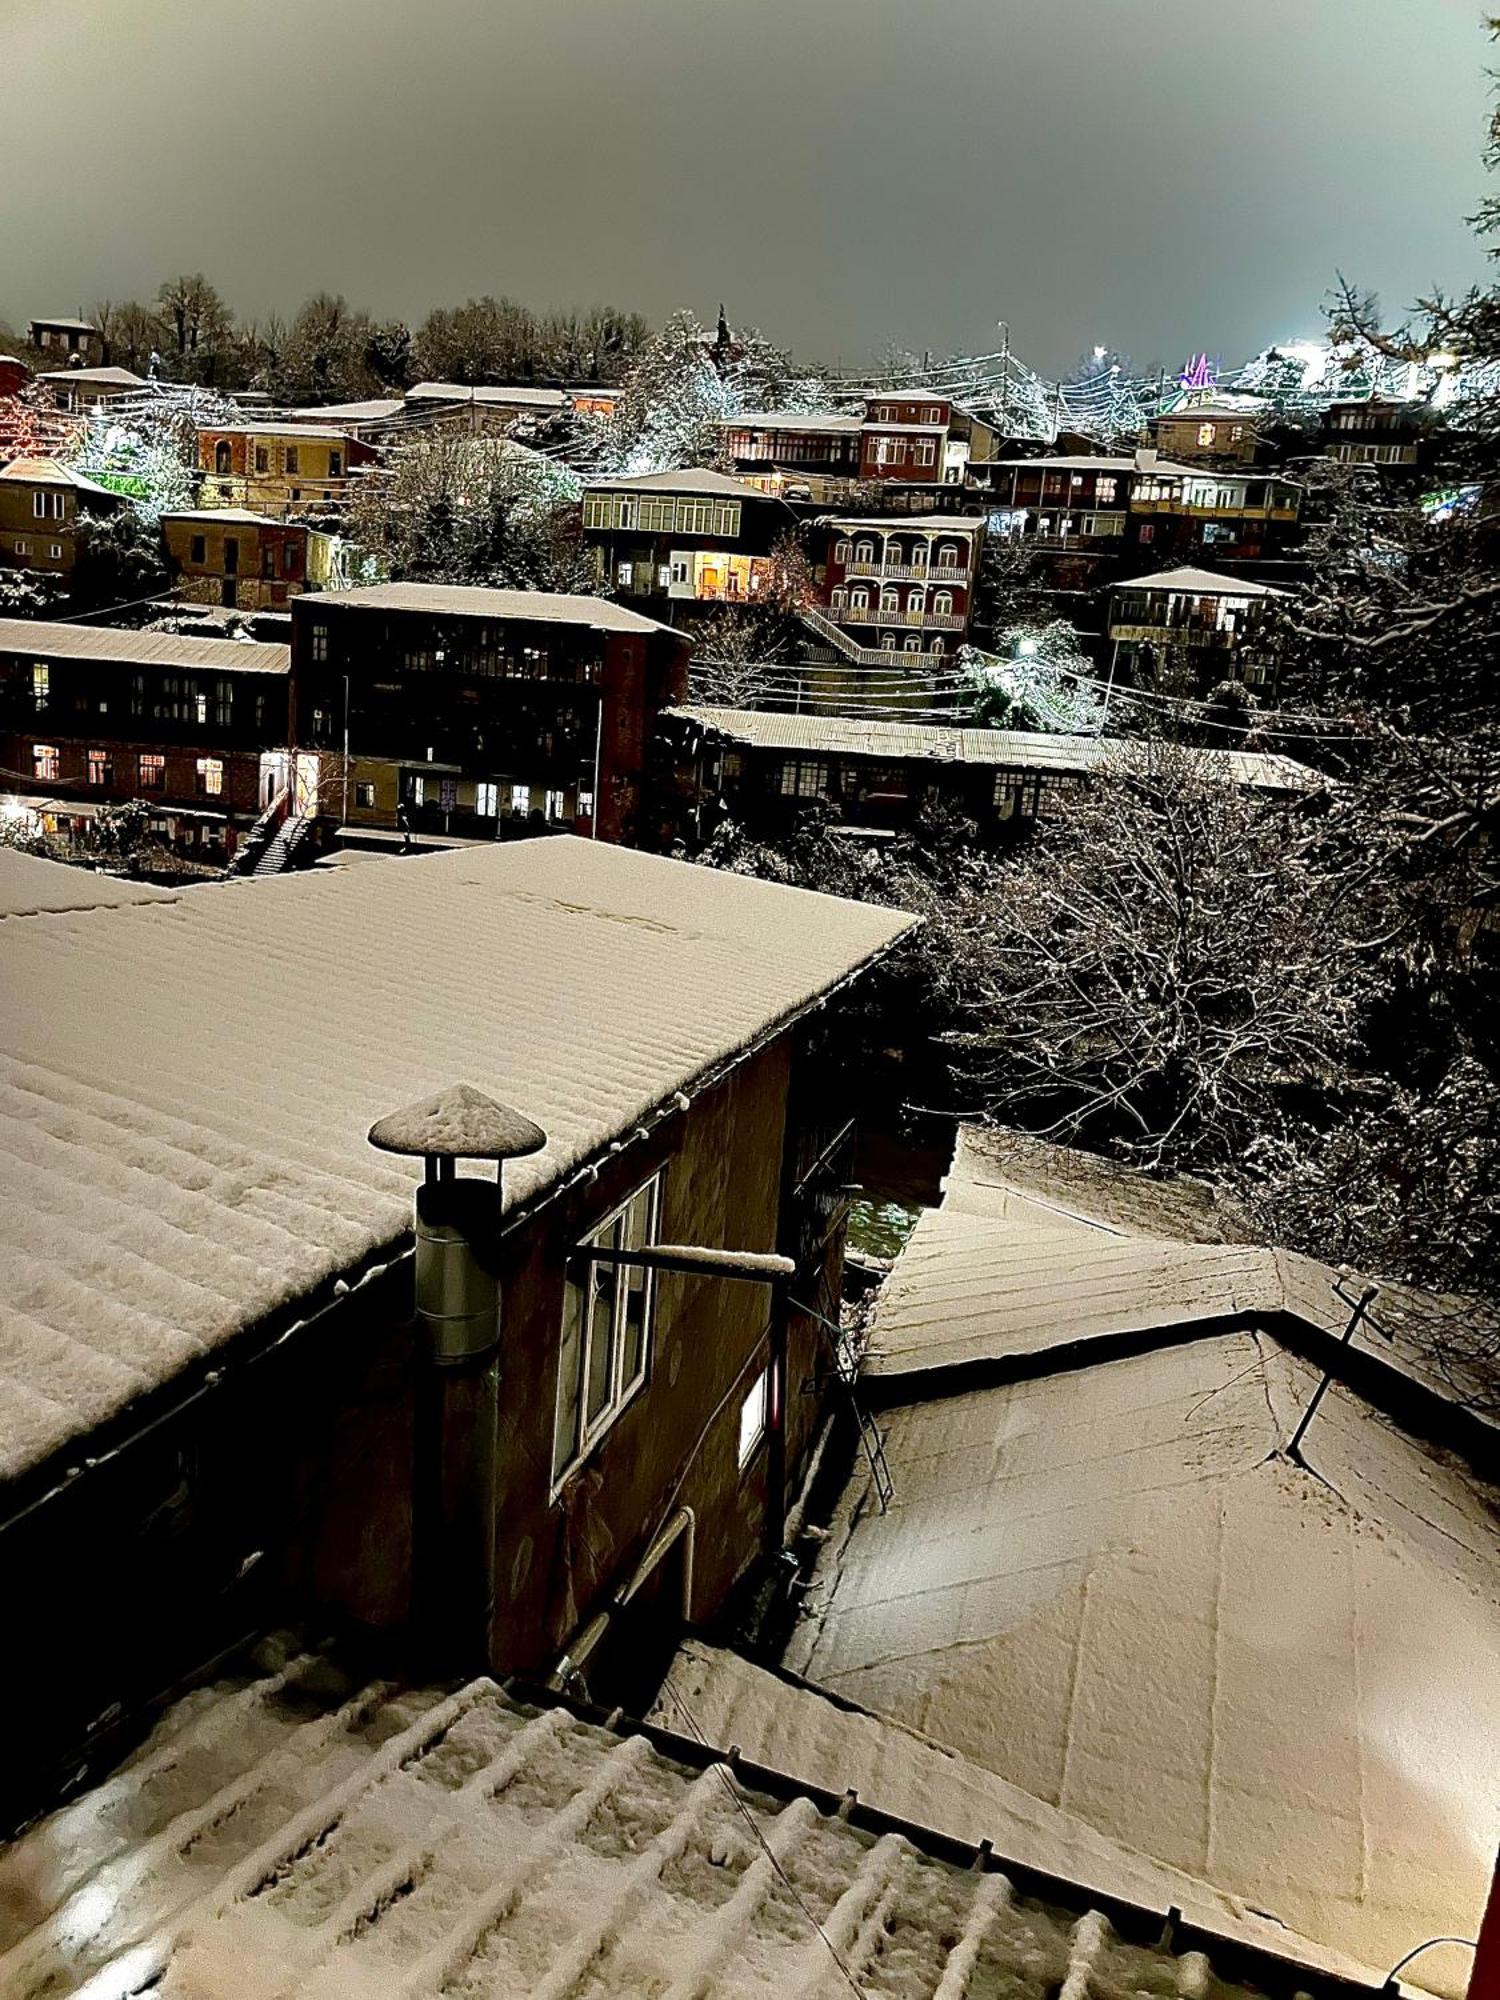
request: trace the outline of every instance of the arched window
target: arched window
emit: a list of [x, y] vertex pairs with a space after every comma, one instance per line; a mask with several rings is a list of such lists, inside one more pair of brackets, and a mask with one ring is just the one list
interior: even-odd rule
[[834, 554], [835, 560], [842, 564], [849, 562], [851, 545], [848, 539], [839, 539], [835, 545]]
[[926, 595], [925, 590], [918, 588], [910, 592], [907, 603], [907, 610], [909, 614], [921, 615], [925, 611], [926, 603]]
[[887, 568], [899, 566], [906, 562], [908, 558], [899, 541], [887, 539], [884, 550], [884, 561]]
[[869, 608], [869, 593], [867, 589], [857, 588], [851, 591], [849, 598], [849, 608], [853, 611], [863, 611]]
[[923, 643], [922, 636], [918, 633], [912, 633], [906, 636], [903, 649], [909, 654], [920, 654], [923, 650]]
[[928, 643], [927, 650], [934, 656], [942, 656], [945, 652], [945, 642], [941, 636], [933, 636]]
[[880, 641], [880, 649], [889, 652], [894, 652], [897, 648], [898, 643], [897, 636], [894, 632], [886, 632], [881, 634]]
[[875, 546], [872, 540], [862, 539], [855, 545], [855, 560], [860, 563], [873, 563], [875, 556]]
[[938, 546], [937, 561], [940, 567], [948, 567], [959, 568], [963, 567], [963, 555], [959, 543], [945, 542]]
[[228, 439], [221, 439], [216, 442], [214, 449], [214, 463], [216, 475], [228, 475], [232, 468], [232, 446]]
[[953, 597], [950, 591], [938, 591], [934, 596], [932, 608], [935, 615], [948, 615], [952, 613], [953, 607]]
[[845, 586], [841, 585], [835, 587], [832, 593], [832, 608], [836, 611], [846, 608], [848, 599], [848, 592]]
[[893, 587], [886, 586], [881, 590], [880, 608], [883, 613], [894, 612], [900, 609], [899, 592]]
[[919, 541], [914, 544], [909, 559], [911, 567], [920, 572], [924, 572], [927, 566], [929, 551], [929, 544]]

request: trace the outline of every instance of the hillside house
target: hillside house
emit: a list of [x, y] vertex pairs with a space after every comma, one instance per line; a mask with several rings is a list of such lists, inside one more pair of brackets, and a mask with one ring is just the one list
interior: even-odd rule
[[610, 841], [654, 843], [642, 810], [647, 751], [657, 713], [686, 695], [687, 643], [669, 628], [622, 605], [587, 596], [434, 585], [395, 584], [299, 596], [291, 602], [300, 748], [321, 752], [336, 772], [324, 786], [323, 810], [339, 812], [346, 827], [457, 834], [478, 839], [563, 826]]
[[67, 412], [85, 414], [104, 408], [121, 399], [133, 397], [148, 386], [145, 379], [122, 367], [87, 367], [81, 366], [57, 371], [45, 371], [36, 378], [46, 384], [52, 392], [58, 408]]
[[1180, 567], [1116, 582], [1109, 589], [1106, 634], [1112, 649], [1112, 665], [1141, 682], [1153, 681], [1170, 662], [1185, 666], [1204, 687], [1228, 676], [1259, 688], [1275, 683], [1275, 652], [1263, 639], [1266, 614], [1286, 593], [1262, 584], [1191, 567]]
[[595, 561], [600, 585], [671, 623], [679, 611], [688, 616], [726, 604], [749, 605], [769, 597], [775, 585], [772, 556], [777, 538], [795, 527], [794, 515], [781, 500], [744, 481], [711, 470], [684, 470], [595, 481], [581, 499], [583, 538]]
[[1259, 451], [1259, 411], [1254, 407], [1216, 403], [1188, 403], [1150, 419], [1147, 428], [1160, 458], [1198, 465], [1254, 465]]
[[77, 562], [79, 519], [84, 514], [97, 516], [115, 511], [126, 504], [122, 495], [48, 457], [24, 456], [14, 458], [0, 470], [0, 565], [68, 576]]
[[344, 427], [287, 420], [199, 428], [197, 457], [203, 478], [199, 499], [207, 506], [234, 506], [283, 516], [296, 509], [309, 510], [343, 501], [351, 475], [377, 458], [376, 447]]
[[56, 354], [62, 360], [76, 359], [80, 366], [102, 366], [106, 360], [104, 336], [91, 322], [76, 318], [33, 318], [28, 325], [28, 341], [31, 346], [48, 355]]
[[231, 858], [240, 839], [285, 778], [292, 737], [290, 658], [288, 647], [101, 626], [0, 619], [0, 729], [9, 790], [51, 829], [75, 832], [104, 805], [139, 799], [150, 806], [158, 837], [194, 858], [218, 862]]
[[982, 516], [927, 514], [916, 516], [836, 516], [820, 524], [826, 553], [821, 569], [819, 594], [826, 616], [858, 651], [860, 665], [928, 664], [956, 651], [966, 638], [985, 527]]
[[161, 516], [162, 534], [180, 598], [189, 601], [254, 611], [281, 609], [297, 594], [326, 588], [333, 579], [334, 538], [308, 526], [241, 508], [175, 510]]
[[1420, 463], [1423, 428], [1420, 406], [1392, 399], [1374, 397], [1333, 402], [1325, 412], [1322, 435], [1324, 454], [1344, 465], [1367, 465], [1413, 470]]
[[[546, 1675], [601, 1611], [590, 1654], [636, 1668], [776, 1552], [833, 1380], [820, 1312], [838, 1298], [851, 1135], [827, 1006], [910, 927], [906, 916], [565, 837], [316, 869], [281, 879], [155, 891], [0, 849], [0, 953], [8, 997], [0, 1038], [12, 1082], [0, 1233], [14, 1285], [0, 1306], [0, 1583], [30, 1634], [0, 1662], [0, 1696], [29, 1722], [0, 1773], [6, 1823], [116, 1750], [153, 1698], [236, 1642], [310, 1606], [444, 1672]], [[457, 1294], [428, 1276], [434, 1242], [468, 1315], [446, 1329]]]

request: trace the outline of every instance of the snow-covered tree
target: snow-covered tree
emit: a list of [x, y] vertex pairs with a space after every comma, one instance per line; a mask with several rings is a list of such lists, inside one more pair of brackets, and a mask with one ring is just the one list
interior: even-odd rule
[[1100, 734], [1104, 724], [1104, 705], [1091, 684], [1095, 665], [1081, 649], [1075, 629], [1063, 619], [1044, 623], [1020, 624], [998, 634], [992, 652], [966, 645], [958, 654], [958, 663], [968, 677], [967, 703], [976, 719], [990, 726], [1057, 733]]
[[67, 457], [72, 470], [127, 496], [143, 517], [154, 524], [163, 512], [193, 507], [198, 489], [197, 426], [236, 420], [232, 405], [208, 391], [163, 393], [122, 413], [105, 405], [92, 414]]

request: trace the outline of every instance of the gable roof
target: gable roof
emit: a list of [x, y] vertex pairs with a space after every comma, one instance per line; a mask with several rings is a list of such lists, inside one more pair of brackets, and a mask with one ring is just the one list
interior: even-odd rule
[[406, 402], [437, 401], [529, 409], [558, 410], [569, 403], [571, 397], [561, 389], [518, 385], [469, 385], [438, 381], [422, 381], [407, 389], [405, 397]]
[[115, 503], [121, 503], [125, 496], [74, 471], [54, 458], [35, 456], [22, 456], [14, 459], [0, 469], [0, 480], [51, 486], [63, 486], [92, 497], [101, 497]]
[[[389, 1254], [405, 1240], [418, 1164], [376, 1153], [364, 1136], [373, 1120], [426, 1093], [465, 1081], [536, 1120], [549, 1135], [546, 1151], [506, 1167], [507, 1207], [544, 1200], [611, 1145], [659, 1120], [886, 950], [912, 923], [907, 916], [566, 836], [250, 881], [210, 883], [143, 905], [0, 923], [0, 1250], [9, 1276], [0, 1310], [0, 1478], [21, 1473], [209, 1357], [239, 1334]], [[419, 959], [392, 960], [392, 937], [423, 940]], [[0, 886], [16, 857], [0, 848]]]
[[125, 368], [113, 366], [97, 366], [43, 372], [38, 379], [48, 382], [75, 383], [104, 387], [136, 388], [148, 386], [146, 379]]
[[[1230, 1984], [1195, 1932], [1160, 1942], [1164, 1909], [1133, 1909], [1005, 1867], [975, 1843], [944, 1839], [784, 1772], [780, 1755], [749, 1764], [685, 1726], [636, 1725], [479, 1680], [457, 1689], [354, 1685], [318, 1656], [284, 1658], [177, 1704], [129, 1763], [0, 1853], [0, 1905], [11, 1911], [0, 1972], [7, 1993], [188, 1993], [210, 2000], [273, 1992], [306, 2000], [317, 1994], [668, 1995], [720, 2000], [863, 1994], [949, 2000], [962, 1993], [1212, 1994], [1215, 2000], [1252, 2000], [1253, 1987]], [[1223, 1955], [1281, 2000], [1310, 1982], [1289, 1951]]]
[[299, 607], [400, 611], [493, 619], [579, 625], [600, 631], [637, 634], [665, 632], [672, 628], [598, 596], [428, 583], [388, 583], [333, 592], [307, 593], [297, 600]]
[[231, 673], [290, 674], [290, 649], [286, 644], [219, 639], [133, 628], [0, 618], [0, 655], [54, 659], [89, 659], [127, 664], [199, 669]]
[[782, 429], [800, 433], [831, 432], [858, 436], [864, 423], [861, 415], [830, 412], [804, 412], [776, 411], [770, 412], [746, 413], [722, 420], [720, 427], [727, 430], [740, 429]]
[[[1411, 1381], [1430, 1396], [1451, 1393], [1414, 1341], [1337, 1343], [1350, 1314], [1327, 1267], [1242, 1241], [1241, 1218], [1201, 1186], [1160, 1183], [1034, 1142], [964, 1131], [940, 1210], [918, 1223], [875, 1309], [871, 1364], [894, 1499], [877, 1514], [863, 1470], [849, 1483], [826, 1541], [788, 1663], [833, 1691], [910, 1727], [1063, 1810], [1372, 1967], [1392, 1963], [1423, 1936], [1472, 1933], [1493, 1850], [1493, 1802], [1472, 1776], [1500, 1760], [1500, 1712], [1478, 1714], [1464, 1692], [1500, 1672], [1500, 1493], [1425, 1438], [1425, 1411], [1403, 1428]], [[1461, 1994], [1468, 1967], [1454, 1955], [1424, 1964], [1422, 1984]], [[1287, 1447], [1328, 1366], [1337, 1368], [1296, 1456]], [[1378, 1406], [1352, 1385], [1390, 1387]]]
[[1109, 586], [1111, 590], [1167, 590], [1209, 595], [1230, 595], [1251, 598], [1281, 597], [1287, 595], [1286, 591], [1259, 583], [1191, 566], [1181, 566], [1169, 570], [1117, 581]]

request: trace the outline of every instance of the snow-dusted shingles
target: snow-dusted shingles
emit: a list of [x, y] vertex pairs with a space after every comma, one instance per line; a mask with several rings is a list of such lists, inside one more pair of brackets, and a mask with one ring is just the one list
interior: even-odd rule
[[180, 1703], [126, 1767], [0, 1853], [0, 1989], [15, 2000], [110, 1999], [150, 1990], [168, 2000], [236, 2000], [253, 1993], [293, 2000], [436, 2000], [438, 1994], [498, 2000], [597, 2000], [622, 1995], [722, 2000], [791, 1995], [950, 2000], [965, 1993], [1042, 2000], [1056, 1992], [1237, 1997], [1199, 1955], [1124, 1940], [1082, 1895], [1073, 1908], [1020, 1895], [1002, 1872], [934, 1859], [918, 1832], [858, 1826], [787, 1785], [752, 1790], [696, 1745], [619, 1734], [558, 1708], [529, 1706], [482, 1680], [454, 1693], [350, 1687], [322, 1661], [301, 1659]]
[[547, 1135], [546, 1149], [505, 1169], [508, 1204], [538, 1196], [837, 986], [901, 935], [905, 916], [566, 837], [185, 891], [75, 911], [123, 887], [57, 865], [0, 855], [0, 907], [61, 902], [61, 913], [0, 922], [0, 1476], [17, 1474], [239, 1332], [398, 1241], [408, 1225], [416, 1164], [377, 1153], [365, 1140], [372, 1121], [452, 1084], [468, 1083], [535, 1121]]

